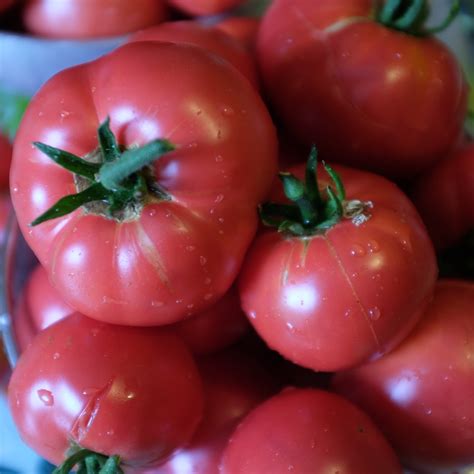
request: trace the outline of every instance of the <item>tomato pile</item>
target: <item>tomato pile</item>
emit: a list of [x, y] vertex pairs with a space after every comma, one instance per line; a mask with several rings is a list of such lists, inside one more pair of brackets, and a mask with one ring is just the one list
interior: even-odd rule
[[[13, 150], [0, 140], [0, 185], [6, 188], [8, 168], [11, 200], [21, 232], [39, 262], [25, 284], [13, 316], [21, 356], [11, 376], [8, 391], [10, 409], [23, 440], [58, 469], [54, 472], [165, 474], [391, 473], [448, 474], [466, 472], [474, 466], [474, 144], [463, 126], [468, 115], [469, 84], [457, 57], [433, 35], [449, 26], [459, 12], [457, 0], [442, 22], [433, 26], [427, 0], [273, 0], [262, 19], [230, 16], [214, 24], [189, 17], [227, 11], [243, 2], [230, 0], [120, 2], [98, 14], [101, 3], [65, 1], [65, 8], [53, 14], [49, 0], [23, 2], [24, 23], [30, 31], [52, 37], [82, 38], [136, 32], [120, 47], [94, 61], [62, 71], [47, 82], [31, 100], [16, 135]], [[71, 25], [60, 15], [75, 12]]]

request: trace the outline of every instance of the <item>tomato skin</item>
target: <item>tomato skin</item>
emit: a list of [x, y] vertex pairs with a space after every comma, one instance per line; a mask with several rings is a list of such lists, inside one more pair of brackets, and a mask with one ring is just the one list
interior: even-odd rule
[[194, 432], [202, 416], [203, 398], [201, 380], [193, 359], [183, 343], [171, 333], [161, 328], [134, 328], [103, 324], [76, 313], [42, 331], [22, 355], [13, 373], [9, 387], [9, 404], [16, 424], [24, 441], [48, 460], [56, 464], [62, 462], [70, 442], [107, 455], [119, 454], [125, 464], [141, 466], [162, 460], [174, 450], [187, 442]]
[[435, 165], [430, 171], [420, 177], [415, 184], [412, 195], [414, 202], [422, 217], [437, 249], [443, 249], [455, 244], [471, 229], [474, 229], [474, 143], [467, 143], [455, 150], [443, 160]]
[[188, 14], [197, 16], [210, 15], [216, 14], [237, 6], [245, 0], [168, 0], [168, 3], [173, 6]]
[[260, 24], [260, 19], [253, 17], [228, 17], [217, 23], [214, 27], [221, 31], [222, 31], [240, 41], [245, 46], [248, 51], [255, 52], [258, 31]]
[[[267, 194], [276, 169], [277, 144], [274, 128], [267, 110], [252, 86], [234, 68], [199, 48], [168, 43], [142, 42], [126, 45], [94, 62], [61, 72], [47, 83], [34, 98], [26, 112], [16, 138], [11, 177], [12, 198], [21, 230], [30, 246], [47, 271], [51, 282], [69, 305], [86, 315], [109, 322], [128, 325], [155, 325], [172, 323], [210, 307], [228, 290], [236, 277], [257, 225], [257, 205]], [[28, 224], [63, 196], [74, 192], [74, 177], [30, 145], [36, 140], [82, 156], [97, 148], [96, 128], [109, 115], [112, 129], [123, 146], [142, 143], [158, 137], [170, 139], [178, 148], [153, 164], [160, 185], [172, 196], [172, 200], [146, 204], [138, 219], [121, 223], [79, 210], [31, 229]]]
[[149, 474], [218, 474], [221, 455], [231, 434], [241, 419], [252, 409], [275, 392], [277, 387], [275, 382], [254, 358], [236, 349], [232, 349], [210, 356], [202, 358], [197, 362], [203, 379], [205, 398], [205, 407], [203, 420], [188, 446], [179, 451], [168, 461], [159, 467], [145, 472]]
[[239, 293], [234, 285], [221, 299], [210, 308], [193, 317], [179, 322], [172, 326], [177, 335], [186, 343], [191, 350], [193, 354], [208, 354], [216, 352], [223, 349], [239, 340], [248, 330], [250, 326], [247, 319], [240, 306]]
[[167, 15], [166, 10], [166, 4], [164, 0], [135, 0], [131, 2], [127, 0], [96, 0], [92, 1], [74, 0], [61, 0], [60, 4], [55, 0], [26, 0], [23, 12], [23, 20], [27, 29], [37, 35], [51, 38], [72, 39], [81, 39], [105, 37], [121, 35], [164, 21]]
[[258, 87], [258, 78], [254, 59], [236, 39], [232, 38], [215, 28], [209, 27], [193, 21], [179, 21], [175, 22], [169, 22], [138, 32], [130, 38], [129, 42], [142, 41], [168, 41], [193, 45], [203, 48], [228, 61], [246, 77], [254, 86]]
[[0, 0], [0, 12], [4, 11], [5, 10], [15, 3], [15, 0]]
[[12, 147], [7, 137], [0, 133], [0, 190], [7, 190], [9, 186], [9, 175], [12, 156]]
[[439, 160], [453, 147], [461, 135], [467, 107], [467, 85], [460, 66], [451, 52], [435, 38], [420, 38], [386, 28], [372, 20], [376, 2], [372, 0], [274, 0], [261, 22], [257, 48], [263, 81], [272, 104], [286, 127], [295, 137], [308, 146], [315, 143], [327, 160], [367, 169], [395, 178], [413, 177]]
[[434, 299], [420, 322], [415, 329], [399, 347], [390, 354], [373, 363], [336, 375], [332, 382], [333, 388], [367, 411], [378, 424], [406, 464], [421, 473], [452, 472], [468, 464], [474, 464], [474, 404], [474, 367], [471, 360], [474, 349], [474, 283], [454, 280], [440, 280], [437, 285]]
[[287, 389], [254, 409], [242, 422], [232, 436], [223, 454], [221, 470], [222, 474], [257, 473], [270, 473], [278, 474], [292, 471], [296, 473], [337, 472], [341, 474], [360, 474], [401, 473], [400, 465], [393, 451], [368, 416], [342, 398], [320, 390]]
[[[433, 248], [422, 222], [413, 205], [394, 184], [377, 175], [340, 166], [335, 168], [346, 187], [347, 200], [357, 199], [373, 202], [368, 221], [358, 226], [345, 219], [324, 233], [306, 238], [289, 237], [276, 231], [266, 231], [257, 237], [248, 254], [239, 279], [239, 287], [242, 306], [251, 323], [267, 344], [292, 362], [317, 371], [334, 371], [350, 367], [380, 356], [394, 348], [412, 329], [421, 316], [422, 311], [432, 295], [437, 274], [437, 267]], [[304, 165], [291, 170], [298, 178], [303, 179]], [[325, 176], [321, 190], [329, 183]]]

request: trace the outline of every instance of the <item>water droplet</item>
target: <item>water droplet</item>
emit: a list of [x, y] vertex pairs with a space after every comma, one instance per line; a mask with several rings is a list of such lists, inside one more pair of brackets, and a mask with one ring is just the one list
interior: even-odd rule
[[91, 92], [94, 93], [96, 92], [97, 88], [96, 86], [92, 86], [91, 88]]
[[213, 296], [213, 294], [212, 293], [208, 293], [204, 295], [204, 300], [206, 300], [206, 301], [211, 299]]
[[136, 395], [134, 392], [129, 392], [126, 396], [126, 398], [130, 400], [130, 399], [134, 399]]
[[214, 214], [215, 213], [215, 209], [213, 208], [211, 208], [209, 212], [210, 214]]
[[293, 465], [289, 465], [288, 467], [288, 471], [293, 471], [294, 470], [294, 466]]
[[360, 245], [356, 244], [351, 248], [350, 254], [353, 256], [363, 257], [366, 253], [365, 249]]
[[187, 309], [192, 309], [194, 306], [194, 304], [188, 304], [187, 307]]
[[88, 396], [93, 394], [97, 392], [98, 390], [99, 389], [90, 387], [83, 390], [82, 393], [84, 396]]
[[115, 435], [114, 434], [114, 430], [109, 430], [105, 433], [109, 436]]
[[294, 331], [294, 329], [295, 329], [293, 324], [289, 322], [287, 322], [286, 325], [290, 331]]
[[180, 304], [184, 301], [182, 299], [178, 299], [176, 300], [175, 301], [176, 304]]
[[221, 162], [223, 161], [223, 157], [221, 155], [217, 155], [215, 158], [216, 163], [217, 162]]
[[255, 320], [257, 316], [255, 311], [251, 311], [248, 313], [248, 317], [254, 320]]
[[165, 304], [163, 302], [159, 301], [152, 301], [151, 304], [152, 307], [161, 307]]
[[41, 389], [37, 391], [37, 394], [41, 402], [46, 406], [53, 406], [54, 404], [54, 396], [49, 390]]
[[224, 218], [220, 217], [221, 218], [218, 218], [219, 223], [223, 224], [225, 222]]
[[316, 446], [316, 442], [315, 440], [311, 440], [310, 447], [312, 449], [314, 449]]
[[347, 309], [344, 314], [344, 315], [346, 318], [350, 316], [351, 314], [351, 309]]
[[199, 257], [200, 265], [202, 266], [206, 265], [207, 261], [207, 258], [203, 256], [201, 256]]
[[192, 252], [193, 251], [197, 248], [196, 247], [192, 245], [189, 245], [185, 247], [186, 251]]
[[58, 360], [60, 357], [60, 353], [57, 352], [53, 354], [53, 360]]
[[233, 109], [233, 108], [227, 106], [222, 109], [222, 111], [223, 115], [228, 116], [233, 116], [235, 113]]
[[208, 277], [206, 279], [205, 277], [204, 284], [206, 285], [210, 285], [212, 283], [212, 279]]
[[368, 312], [369, 318], [375, 321], [376, 321], [380, 318], [381, 314], [381, 312], [379, 308], [378, 307], [374, 307], [368, 310]]
[[187, 147], [187, 148], [191, 148], [192, 149], [197, 147], [197, 142], [192, 142], [188, 144]]
[[13, 187], [12, 191], [15, 193], [17, 193], [19, 189], [17, 188], [19, 187], [14, 186], [16, 187]]
[[155, 208], [151, 208], [148, 213], [149, 217], [152, 217], [156, 215], [156, 210]]
[[218, 194], [216, 197], [214, 202], [217, 203], [219, 203], [223, 201], [224, 197], [224, 195], [222, 194]]
[[432, 410], [433, 409], [429, 408], [425, 410], [425, 412], [427, 415], [431, 415], [432, 414]]
[[370, 253], [377, 253], [379, 250], [380, 252], [380, 245], [378, 242], [374, 240], [370, 240], [368, 243], [368, 248]]

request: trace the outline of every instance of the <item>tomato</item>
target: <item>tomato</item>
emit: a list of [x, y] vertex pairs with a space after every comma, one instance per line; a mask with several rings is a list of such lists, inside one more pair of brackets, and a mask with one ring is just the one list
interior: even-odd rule
[[76, 0], [26, 0], [23, 12], [23, 20], [27, 30], [37, 35], [51, 38], [74, 39], [94, 38], [121, 35], [164, 21], [166, 17], [166, 4], [164, 0], [109, 0], [96, 0], [92, 1]]
[[253, 85], [258, 86], [258, 78], [254, 59], [239, 41], [214, 28], [200, 24], [194, 21], [178, 21], [176, 22], [170, 22], [138, 32], [130, 38], [130, 41], [168, 41], [193, 45], [201, 47], [221, 57], [229, 62], [245, 76]]
[[264, 369], [251, 357], [237, 350], [231, 350], [201, 359], [198, 363], [203, 380], [205, 399], [205, 406], [203, 420], [189, 445], [177, 453], [163, 465], [147, 472], [146, 474], [218, 474], [221, 455], [231, 434], [240, 420], [252, 409], [275, 392], [276, 384]]
[[251, 52], [255, 51], [258, 30], [260, 25], [260, 19], [253, 17], [229, 17], [222, 20], [215, 25], [216, 28], [224, 32], [238, 40]]
[[179, 9], [188, 14], [197, 16], [202, 15], [210, 15], [217, 14], [243, 3], [244, 0], [168, 0], [169, 4]]
[[[344, 217], [325, 228], [311, 228], [303, 235], [292, 235], [290, 231], [266, 230], [256, 238], [246, 258], [239, 282], [242, 307], [256, 330], [268, 345], [294, 363], [319, 371], [334, 371], [349, 367], [380, 356], [394, 348], [414, 327], [433, 292], [437, 271], [434, 251], [422, 222], [411, 202], [394, 184], [379, 176], [341, 166], [336, 168], [345, 186], [346, 197], [341, 204], [350, 213], [351, 206], [361, 206], [362, 213], [356, 217]], [[301, 178], [306, 171], [303, 165], [293, 169], [295, 176]], [[331, 184], [327, 175], [322, 177], [321, 193]]]
[[0, 190], [8, 189], [10, 168], [12, 152], [12, 147], [7, 137], [0, 133]]
[[290, 472], [301, 473], [320, 473], [327, 472], [345, 474], [360, 474], [401, 473], [401, 469], [393, 451], [368, 416], [340, 397], [323, 391], [306, 389], [287, 389], [254, 409], [239, 426], [232, 436], [224, 452], [221, 473], [226, 474], [251, 473], [268, 473], [277, 474]]
[[11, 211], [11, 204], [10, 197], [6, 194], [0, 194], [0, 249], [5, 245], [6, 241], [7, 233], [6, 235], [9, 218]]
[[[87, 315], [104, 321], [129, 325], [155, 325], [172, 323], [205, 310], [221, 298], [235, 279], [257, 226], [257, 205], [267, 193], [274, 175], [277, 151], [275, 131], [266, 108], [252, 86], [232, 67], [199, 48], [159, 42], [141, 42], [126, 45], [96, 61], [61, 72], [47, 83], [35, 96], [27, 110], [16, 138], [11, 176], [12, 198], [21, 229], [28, 243], [46, 269], [50, 280], [71, 307]], [[133, 155], [137, 146], [161, 136], [172, 141], [176, 149], [153, 162], [152, 168], [145, 168], [147, 189], [131, 207], [109, 217], [96, 202], [31, 228], [29, 224], [62, 197], [77, 190], [74, 177], [31, 144], [40, 141], [82, 157], [98, 148], [96, 127], [108, 117], [112, 131], [121, 145]]]
[[474, 351], [474, 283], [454, 280], [441, 280], [437, 285], [434, 299], [419, 325], [395, 351], [375, 362], [350, 371], [337, 374], [333, 381], [334, 388], [364, 409], [374, 418], [408, 467], [412, 467], [418, 473], [434, 474], [439, 472], [451, 473], [467, 465], [474, 466], [474, 366], [472, 362]]
[[232, 287], [227, 294], [209, 309], [193, 317], [177, 323], [172, 327], [176, 332], [185, 342], [194, 354], [207, 354], [216, 352], [234, 343], [244, 335], [249, 328], [249, 323], [240, 307], [239, 295], [236, 287]]
[[0, 12], [1, 12], [5, 10], [10, 7], [10, 6], [14, 4], [15, 0], [0, 0]]
[[200, 376], [188, 350], [176, 336], [162, 328], [133, 328], [101, 323], [75, 313], [42, 331], [22, 355], [13, 373], [9, 387], [9, 404], [16, 425], [24, 441], [43, 457], [56, 464], [61, 463], [69, 449], [75, 445], [109, 456], [119, 455], [125, 465], [142, 466], [162, 460], [177, 448], [185, 444], [193, 434], [202, 416], [203, 396]]
[[[364, 168], [395, 178], [405, 178], [415, 176], [444, 156], [460, 137], [467, 108], [467, 85], [460, 66], [451, 52], [438, 40], [397, 31], [374, 21], [381, 3], [370, 0], [274, 0], [262, 21], [257, 46], [263, 80], [272, 105], [287, 129], [306, 146], [316, 143], [327, 160]], [[404, 2], [401, 8], [407, 8], [412, 2]]]
[[428, 172], [420, 177], [415, 184], [413, 192], [413, 199], [422, 217], [437, 248], [442, 249], [457, 243], [470, 229], [474, 229], [474, 143], [467, 143], [455, 150], [443, 160], [437, 164]]

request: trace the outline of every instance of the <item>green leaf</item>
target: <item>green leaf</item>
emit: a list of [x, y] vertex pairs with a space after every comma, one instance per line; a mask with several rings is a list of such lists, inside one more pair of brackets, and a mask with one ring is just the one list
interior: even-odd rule
[[95, 180], [95, 175], [99, 172], [100, 168], [99, 164], [89, 162], [71, 153], [39, 142], [34, 142], [33, 145], [40, 151], [45, 154], [59, 165], [69, 171], [93, 181]]
[[315, 146], [313, 145], [306, 165], [305, 178], [306, 190], [306, 194], [308, 198], [315, 208], [315, 209], [319, 209], [321, 205], [321, 198], [317, 181], [318, 152]]
[[29, 103], [30, 99], [29, 97], [23, 95], [10, 93], [5, 91], [0, 91], [0, 129], [9, 136], [12, 141], [15, 136], [25, 111]]
[[99, 142], [105, 162], [110, 162], [119, 159], [121, 152], [120, 148], [113, 133], [110, 128], [110, 117], [107, 118], [101, 125], [98, 130], [98, 136]]
[[336, 187], [336, 189], [337, 195], [340, 201], [344, 201], [346, 197], [345, 187], [344, 186], [341, 179], [337, 173], [327, 164], [323, 162], [326, 171], [333, 181]]
[[305, 186], [300, 180], [290, 173], [282, 172], [278, 174], [281, 181], [282, 181], [285, 195], [288, 199], [295, 202], [303, 198], [305, 194]]
[[120, 460], [119, 456], [112, 456], [107, 459], [107, 460], [103, 466], [98, 473], [99, 474], [122, 474], [123, 472], [121, 468], [120, 467]]
[[104, 188], [100, 183], [96, 183], [91, 186], [80, 193], [68, 195], [62, 198], [54, 205], [44, 213], [34, 220], [30, 225], [35, 226], [40, 224], [46, 221], [60, 217], [70, 213], [77, 209], [81, 206], [89, 202], [104, 200], [109, 196], [109, 191]]

